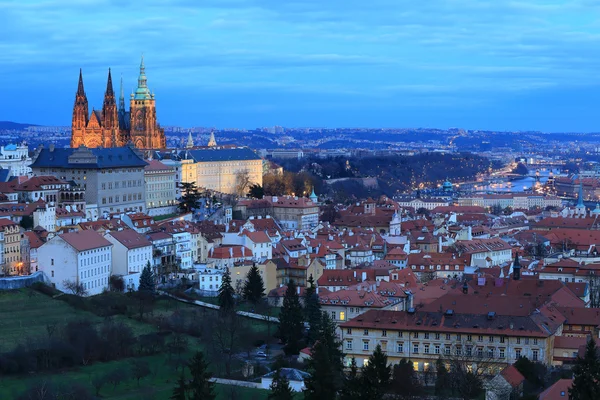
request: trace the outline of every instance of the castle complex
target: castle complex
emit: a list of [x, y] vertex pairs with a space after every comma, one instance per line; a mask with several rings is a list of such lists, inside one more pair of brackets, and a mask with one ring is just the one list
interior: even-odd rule
[[125, 103], [122, 79], [121, 83], [119, 104], [117, 104], [112, 82], [110, 68], [102, 110], [92, 110], [91, 115], [88, 111], [88, 101], [84, 88], [82, 74], [80, 69], [79, 81], [73, 110], [71, 147], [75, 148], [83, 145], [89, 148], [104, 147], [121, 147], [131, 142], [136, 148], [147, 149], [162, 149], [166, 147], [164, 131], [157, 122], [154, 94], [148, 89], [144, 62], [142, 57], [137, 88], [131, 95], [129, 112], [125, 110]]

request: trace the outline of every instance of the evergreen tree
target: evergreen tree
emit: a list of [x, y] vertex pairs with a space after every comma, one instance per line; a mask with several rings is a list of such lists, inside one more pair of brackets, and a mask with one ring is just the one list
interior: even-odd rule
[[304, 399], [309, 400], [334, 399], [337, 397], [337, 393], [341, 390], [344, 382], [343, 377], [343, 354], [341, 350], [341, 344], [336, 335], [336, 326], [326, 313], [322, 313], [321, 326], [320, 334], [311, 351], [311, 358], [308, 362], [308, 372], [312, 375], [305, 380], [306, 388], [304, 392]]
[[243, 291], [243, 295], [244, 299], [255, 305], [258, 304], [265, 295], [265, 290], [264, 283], [257, 266], [253, 265], [248, 272], [244, 286]]
[[442, 359], [438, 358], [436, 362], [436, 373], [435, 394], [438, 396], [443, 396], [447, 394], [449, 389], [451, 385], [449, 373]]
[[270, 392], [268, 396], [268, 400], [293, 400], [294, 396], [294, 393], [289, 383], [288, 379], [280, 374], [280, 370], [277, 370], [273, 378], [273, 380], [270, 386]]
[[263, 198], [265, 193], [264, 188], [260, 185], [256, 184], [252, 184], [249, 188], [249, 197], [255, 198], [257, 199], [261, 199]]
[[141, 292], [150, 293], [154, 293], [155, 289], [155, 279], [151, 267], [149, 260], [147, 264], [144, 268], [140, 276], [140, 281], [138, 290]]
[[356, 359], [352, 357], [349, 373], [345, 377], [343, 385], [339, 395], [339, 400], [363, 400], [363, 382], [362, 378], [358, 374], [358, 368], [356, 363]]
[[390, 384], [391, 392], [397, 396], [409, 398], [417, 396], [421, 394], [421, 386], [414, 370], [412, 362], [403, 358], [398, 364], [394, 365], [392, 372], [392, 379]]
[[180, 188], [182, 195], [180, 202], [180, 208], [182, 212], [190, 212], [197, 207], [197, 204], [201, 197], [201, 194], [196, 186], [195, 182], [180, 182]]
[[362, 369], [363, 386], [364, 390], [363, 395], [363, 399], [367, 399], [378, 400], [382, 398], [387, 391], [390, 384], [391, 376], [391, 366], [389, 366], [387, 356], [382, 350], [380, 345], [378, 344], [373, 353], [369, 358], [368, 362]]
[[309, 325], [309, 329], [307, 337], [308, 344], [311, 345], [315, 342], [320, 332], [321, 314], [321, 305], [316, 290], [316, 286], [312, 274], [311, 274], [307, 282], [308, 283], [304, 294], [304, 304], [305, 318]]
[[590, 338], [587, 343], [585, 353], [583, 358], [578, 357], [575, 365], [573, 369], [573, 383], [571, 388], [569, 388], [569, 398], [572, 400], [589, 400], [600, 399], [600, 363], [597, 346], [594, 339]]
[[235, 291], [232, 285], [231, 276], [228, 268], [226, 268], [222, 278], [222, 282], [218, 292], [218, 297], [220, 309], [221, 313], [228, 313], [234, 310], [235, 303], [234, 296]]
[[212, 374], [208, 370], [208, 365], [204, 359], [203, 353], [199, 351], [194, 356], [187, 365], [191, 374], [191, 380], [188, 387], [190, 392], [189, 400], [213, 400], [217, 397], [214, 393], [214, 383], [211, 382]]
[[170, 398], [172, 400], [187, 400], [187, 389], [185, 380], [184, 375], [182, 369], [182, 373], [180, 377], [177, 382], [177, 385], [173, 390], [172, 394]]
[[303, 312], [297, 292], [297, 287], [294, 281], [290, 281], [287, 287], [279, 317], [279, 336], [285, 344], [284, 351], [287, 355], [293, 355], [298, 354], [301, 348], [301, 344], [303, 333]]

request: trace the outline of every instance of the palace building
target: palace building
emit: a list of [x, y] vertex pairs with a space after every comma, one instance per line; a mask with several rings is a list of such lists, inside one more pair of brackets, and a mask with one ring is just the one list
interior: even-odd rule
[[72, 126], [71, 147], [75, 148], [83, 145], [89, 148], [105, 147], [121, 147], [131, 143], [137, 148], [144, 149], [164, 149], [166, 145], [164, 131], [157, 122], [154, 92], [152, 94], [147, 86], [144, 61], [142, 56], [137, 88], [131, 95], [129, 112], [125, 110], [125, 103], [122, 79], [121, 83], [119, 103], [117, 104], [113, 87], [110, 68], [102, 109], [88, 112], [88, 101], [84, 88], [82, 74], [80, 69], [79, 81], [73, 111]]

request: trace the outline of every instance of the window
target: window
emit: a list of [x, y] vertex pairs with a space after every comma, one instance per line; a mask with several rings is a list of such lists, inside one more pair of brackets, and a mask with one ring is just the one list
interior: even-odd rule
[[386, 330], [382, 330], [382, 335], [383, 337], [387, 337], [387, 331]]
[[347, 334], [352, 334], [352, 329], [351, 328], [347, 328]]
[[413, 352], [414, 354], [418, 354], [419, 352], [419, 345], [418, 343], [414, 343], [413, 346]]
[[483, 341], [483, 337], [484, 336], [480, 335], [478, 337], [478, 342], [482, 342]]
[[369, 341], [363, 341], [363, 349], [364, 351], [368, 351], [369, 349]]
[[51, 277], [54, 277], [54, 270], [52, 270], [51, 273]]
[[539, 360], [539, 351], [537, 350], [533, 350], [532, 353], [532, 359], [534, 362]]
[[505, 357], [505, 350], [504, 348], [500, 348], [499, 351], [499, 358], [504, 359]]
[[450, 340], [451, 335], [447, 333], [445, 336], [446, 340]]
[[337, 312], [333, 311], [332, 310], [331, 315], [332, 320], [336, 320], [336, 313]]
[[435, 354], [440, 354], [440, 345], [435, 345], [435, 351], [434, 349]]
[[397, 352], [399, 353], [403, 353], [403, 344], [402, 342], [398, 342], [397, 345]]
[[440, 340], [440, 335], [441, 337], [440, 333], [435, 333], [435, 338], [436, 340]]
[[449, 346], [445, 346], [444, 349], [445, 356], [446, 355], [450, 355], [451, 349]]
[[494, 348], [490, 348], [492, 347], [488, 348], [488, 358], [493, 358], [494, 356]]
[[340, 313], [340, 320], [343, 321], [345, 320], [345, 313], [346, 312], [342, 311]]
[[429, 354], [430, 352], [430, 346], [429, 344], [425, 344], [424, 347], [424, 352], [425, 354]]
[[505, 337], [501, 336], [503, 337], [500, 337], [500, 343], [505, 343]]
[[401, 337], [399, 338], [403, 337], [403, 332], [401, 331], [398, 332], [398, 337]]
[[351, 342], [350, 340], [346, 342], [346, 350], [352, 350], [352, 340]]
[[461, 334], [457, 334], [456, 336], [456, 340], [461, 340]]
[[533, 339], [533, 344], [536, 345], [538, 345], [538, 339], [536, 338]]
[[54, 266], [54, 260], [52, 257], [51, 261], [51, 265]]
[[477, 357], [482, 358], [483, 356], [483, 348], [479, 347], [477, 349]]
[[467, 356], [471, 356], [472, 354], [472, 346], [467, 346], [466, 349], [466, 354]]
[[456, 346], [455, 353], [455, 355], [459, 356], [462, 355], [462, 346]]
[[529, 343], [529, 338], [525, 338], [525, 344], [528, 345]]
[[424, 334], [424, 338], [427, 339], [429, 339], [429, 332], [425, 332]]
[[418, 338], [419, 337], [419, 333], [417, 332], [413, 332], [413, 338]]
[[520, 358], [521, 356], [521, 349], [515, 349], [515, 358]]
[[516, 344], [521, 344], [521, 339], [522, 338], [518, 337], [516, 339]]
[[472, 335], [467, 335], [467, 341], [470, 341], [468, 342], [472, 341]]
[[369, 335], [369, 333], [368, 329], [365, 329], [364, 331], [364, 335]]

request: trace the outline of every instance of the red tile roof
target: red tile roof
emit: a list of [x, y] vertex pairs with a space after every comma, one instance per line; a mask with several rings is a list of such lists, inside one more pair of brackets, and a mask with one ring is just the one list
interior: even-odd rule
[[126, 230], [111, 232], [108, 234], [120, 243], [129, 249], [133, 249], [138, 248], [152, 246], [152, 243], [143, 235], [135, 231], [130, 229], [131, 230]]
[[555, 383], [539, 395], [538, 400], [569, 400], [569, 395], [568, 390], [573, 384], [573, 379], [561, 379]]
[[84, 251], [103, 247], [112, 246], [112, 244], [100, 234], [93, 230], [80, 230], [80, 231], [65, 233], [59, 236], [59, 237], [70, 245], [78, 251]]
[[517, 387], [522, 384], [525, 380], [524, 376], [520, 373], [514, 365], [510, 365], [503, 369], [500, 374], [506, 381], [508, 383], [513, 387]]

